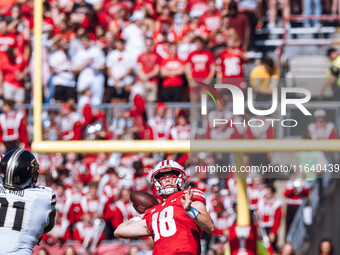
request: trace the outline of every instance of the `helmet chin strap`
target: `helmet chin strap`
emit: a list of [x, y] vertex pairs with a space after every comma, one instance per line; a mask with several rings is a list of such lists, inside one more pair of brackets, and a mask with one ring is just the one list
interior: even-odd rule
[[169, 195], [179, 191], [180, 189], [181, 188], [176, 185], [177, 186], [173, 187], [163, 188], [161, 183], [158, 182], [158, 185], [155, 186], [161, 187], [156, 191], [157, 195]]

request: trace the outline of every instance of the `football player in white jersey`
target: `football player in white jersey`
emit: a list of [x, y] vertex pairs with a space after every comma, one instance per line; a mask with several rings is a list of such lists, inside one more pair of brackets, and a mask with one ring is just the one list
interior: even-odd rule
[[34, 248], [39, 242], [43, 233], [49, 232], [54, 225], [56, 197], [51, 188], [35, 186], [39, 173], [39, 166], [33, 154], [26, 150], [20, 149], [15, 149], [6, 153], [2, 159], [0, 164], [0, 168], [3, 182], [0, 186], [0, 254], [31, 255]]

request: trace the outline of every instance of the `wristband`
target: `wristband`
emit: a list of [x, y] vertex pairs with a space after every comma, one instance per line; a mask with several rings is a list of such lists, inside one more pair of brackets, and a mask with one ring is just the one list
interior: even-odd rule
[[197, 209], [191, 206], [190, 210], [185, 212], [187, 213], [187, 214], [190, 218], [194, 219], [198, 216], [199, 212]]

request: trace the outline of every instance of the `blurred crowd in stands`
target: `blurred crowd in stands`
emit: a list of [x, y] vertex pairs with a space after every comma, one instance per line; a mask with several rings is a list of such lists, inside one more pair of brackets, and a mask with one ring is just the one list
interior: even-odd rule
[[[279, 6], [281, 17], [287, 17], [289, 13], [320, 14], [336, 14], [338, 1], [327, 0], [321, 7], [320, 0], [305, 0], [303, 9], [300, 1], [254, 0], [155, 0], [120, 1], [116, 0], [52, 0], [43, 2], [42, 79], [44, 102], [59, 106], [57, 110], [42, 113], [44, 130], [43, 139], [48, 140], [112, 139], [123, 140], [143, 139], [166, 140], [186, 140], [190, 138], [189, 112], [178, 108], [172, 116], [165, 103], [189, 101], [189, 91], [197, 88], [197, 82], [209, 84], [215, 79], [234, 79], [236, 86], [243, 90], [252, 85], [258, 102], [270, 102], [272, 90], [279, 83], [279, 72], [272, 57], [265, 57], [251, 71], [249, 85], [246, 81], [243, 65], [251, 60], [247, 52], [256, 49], [254, 42], [255, 30], [267, 27], [271, 29], [283, 23], [277, 11]], [[37, 154], [41, 170], [39, 184], [53, 187], [57, 195], [57, 215], [55, 228], [43, 237], [42, 241], [51, 244], [73, 240], [83, 242], [87, 236], [91, 236], [95, 218], [102, 218], [106, 223], [106, 228], [99, 240], [113, 239], [113, 230], [136, 213], [128, 199], [132, 190], [152, 191], [147, 173], [162, 159], [175, 159], [189, 170], [189, 155], [152, 153], [124, 154], [115, 153], [109, 154], [103, 153], [82, 155], [72, 154]], [[31, 130], [26, 127], [30, 117], [25, 110], [16, 110], [15, 106], [31, 102], [33, 78], [33, 0], [10, 0], [0, 2], [0, 96], [4, 99], [0, 119], [0, 140], [2, 153], [17, 147], [30, 148]], [[192, 176], [189, 180], [191, 185], [205, 191], [207, 200], [207, 207], [215, 222], [217, 228], [211, 236], [204, 236], [206, 247], [212, 247], [206, 254], [223, 254], [228, 227], [235, 222], [236, 182], [234, 178], [227, 178], [223, 181], [207, 176]], [[274, 185], [257, 177], [248, 182], [249, 205], [251, 210], [257, 213], [259, 225], [266, 230], [266, 234], [276, 250], [277, 233], [281, 222], [283, 201], [276, 198]], [[237, 138], [270, 139], [276, 135], [268, 124], [256, 132], [251, 129], [210, 128], [204, 135], [208, 138], [223, 139]], [[287, 199], [286, 228], [287, 232], [298, 207], [309, 194], [310, 184], [302, 180], [298, 183], [288, 181], [284, 195]], [[313, 139], [335, 139], [337, 135], [333, 124], [326, 121], [326, 114], [322, 109], [314, 112], [315, 122], [309, 126], [307, 135]], [[99, 107], [104, 103], [116, 104], [130, 103], [131, 109], [121, 110], [113, 123], [107, 123], [106, 113]], [[283, 254], [293, 254], [291, 244], [283, 247]], [[319, 26], [320, 22], [315, 20], [310, 24], [307, 20], [303, 26]], [[226, 116], [230, 113], [220, 109], [211, 113]], [[155, 109], [147, 109], [146, 103], [157, 103]], [[256, 157], [250, 158], [255, 165]]]

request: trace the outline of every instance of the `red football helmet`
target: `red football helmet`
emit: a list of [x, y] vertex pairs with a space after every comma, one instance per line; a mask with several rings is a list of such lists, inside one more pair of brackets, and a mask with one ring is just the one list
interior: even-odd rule
[[[158, 163], [154, 170], [152, 172], [151, 177], [151, 181], [153, 185], [155, 185], [156, 190], [156, 194], [160, 196], [163, 195], [168, 195], [179, 191], [183, 189], [184, 187], [185, 182], [187, 178], [183, 167], [175, 161], [173, 160], [165, 160], [159, 163]], [[176, 181], [174, 183], [171, 187], [163, 187], [161, 181], [164, 177], [163, 178], [161, 174], [167, 172], [173, 172], [176, 177]]]

